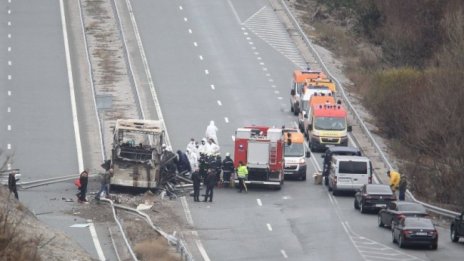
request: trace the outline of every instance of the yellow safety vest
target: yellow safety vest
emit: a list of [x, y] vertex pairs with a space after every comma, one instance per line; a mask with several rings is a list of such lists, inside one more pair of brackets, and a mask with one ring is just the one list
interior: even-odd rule
[[243, 165], [243, 166], [238, 167], [237, 172], [239, 178], [246, 178], [247, 174], [248, 176], [248, 171], [247, 167]]

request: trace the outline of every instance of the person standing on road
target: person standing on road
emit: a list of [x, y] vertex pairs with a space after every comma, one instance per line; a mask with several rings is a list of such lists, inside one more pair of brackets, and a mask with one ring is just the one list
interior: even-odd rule
[[194, 202], [199, 202], [200, 187], [201, 179], [198, 168], [194, 170], [191, 176], [192, 182], [193, 182], [194, 198]]
[[10, 173], [9, 176], [8, 182], [8, 186], [10, 191], [10, 194], [14, 192], [15, 198], [19, 200], [18, 192], [17, 191], [17, 187], [16, 182], [20, 179], [16, 179], [16, 175], [14, 173]]
[[389, 176], [389, 181], [390, 187], [394, 193], [398, 189], [401, 177], [400, 178], [400, 173], [395, 170], [389, 170], [387, 173], [388, 178]]
[[240, 194], [244, 189], [246, 193], [247, 192], [247, 188], [245, 182], [246, 179], [248, 174], [248, 170], [246, 165], [244, 165], [242, 161], [239, 162], [239, 166], [237, 169], [237, 174], [239, 181], [239, 190]]
[[404, 201], [405, 199], [405, 195], [407, 188], [408, 184], [407, 180], [405, 176], [402, 176], [399, 183], [399, 199], [400, 201]]
[[209, 202], [212, 202], [213, 198], [213, 191], [215, 186], [217, 182], [216, 175], [213, 170], [209, 170], [207, 176], [205, 180], [206, 190], [204, 201], [205, 202], [207, 202], [209, 197]]
[[215, 125], [214, 121], [212, 120], [211, 120], [209, 125], [207, 126], [205, 134], [207, 139], [213, 139], [215, 144], [219, 145], [216, 133], [217, 133], [218, 129]]
[[101, 187], [99, 191], [95, 196], [96, 201], [97, 200], [100, 200], [101, 193], [104, 192], [105, 192], [105, 197], [108, 198], [109, 198], [109, 191], [110, 179], [113, 175], [113, 169], [111, 168], [108, 170], [101, 174]]
[[90, 170], [86, 169], [80, 173], [80, 186], [79, 191], [80, 189], [80, 193], [78, 193], [78, 202], [81, 203], [87, 203], [88, 205], [88, 202], [86, 198], [86, 194], [87, 190], [88, 180], [89, 171]]
[[229, 185], [230, 182], [234, 182], [231, 179], [231, 175], [234, 171], [234, 165], [233, 161], [230, 156], [230, 152], [229, 154], [227, 151], [226, 156], [222, 162], [222, 169], [223, 175], [222, 179], [224, 183], [225, 184]]

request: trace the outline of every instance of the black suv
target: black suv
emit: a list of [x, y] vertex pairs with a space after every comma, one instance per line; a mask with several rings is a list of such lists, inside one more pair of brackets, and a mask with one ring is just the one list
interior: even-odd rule
[[328, 184], [328, 178], [330, 168], [330, 164], [332, 160], [332, 156], [335, 155], [357, 156], [362, 156], [360, 151], [358, 148], [346, 146], [328, 146], [326, 150], [320, 157], [324, 158], [323, 163], [323, 167], [322, 174], [324, 178], [326, 187]]

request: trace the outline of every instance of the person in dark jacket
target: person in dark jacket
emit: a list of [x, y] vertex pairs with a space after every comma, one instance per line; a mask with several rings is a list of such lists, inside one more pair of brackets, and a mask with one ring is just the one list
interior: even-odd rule
[[101, 174], [101, 184], [100, 191], [95, 195], [95, 199], [98, 200], [100, 200], [101, 193], [104, 192], [105, 192], [105, 196], [106, 198], [110, 198], [109, 192], [110, 180], [113, 175], [113, 170], [111, 167], [110, 169]]
[[79, 187], [80, 192], [78, 195], [78, 202], [81, 203], [87, 203], [88, 205], [88, 202], [86, 198], [86, 194], [87, 190], [88, 180], [89, 171], [90, 170], [86, 169], [80, 174], [80, 189]]
[[209, 197], [209, 202], [212, 202], [213, 196], [213, 190], [217, 182], [216, 175], [213, 170], [209, 170], [207, 176], [205, 180], [206, 190], [204, 201], [206, 203]]
[[192, 171], [189, 160], [186, 154], [180, 150], [177, 150], [177, 155], [178, 159], [177, 164], [177, 169], [180, 175], [186, 172], [189, 173]]
[[232, 175], [230, 174], [234, 173], [234, 165], [233, 161], [230, 156], [230, 153], [226, 153], [226, 156], [224, 160], [222, 161], [223, 181], [225, 184], [229, 184], [231, 181]]
[[198, 168], [192, 173], [191, 178], [193, 183], [194, 195], [194, 202], [199, 202], [200, 187], [201, 179]]
[[10, 173], [9, 176], [8, 182], [8, 186], [10, 191], [10, 193], [14, 193], [16, 199], [20, 199], [19, 198], [17, 190], [17, 187], [16, 182], [20, 179], [16, 179], [16, 177], [14, 173]]
[[400, 180], [399, 187], [399, 199], [400, 201], [404, 201], [405, 199], [405, 195], [407, 188], [408, 185], [406, 177], [403, 175]]

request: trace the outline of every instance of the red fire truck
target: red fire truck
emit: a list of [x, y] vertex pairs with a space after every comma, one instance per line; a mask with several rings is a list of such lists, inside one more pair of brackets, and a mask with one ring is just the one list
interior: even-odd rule
[[[284, 181], [283, 168], [284, 159], [283, 154], [283, 145], [284, 147], [283, 133], [281, 128], [277, 128], [261, 126], [250, 126], [250, 127], [237, 128], [235, 135], [234, 156], [234, 163], [235, 167], [238, 167], [240, 161], [247, 165], [248, 171], [248, 177], [245, 184], [258, 184], [280, 189]], [[236, 179], [234, 183], [238, 184], [238, 179]]]

